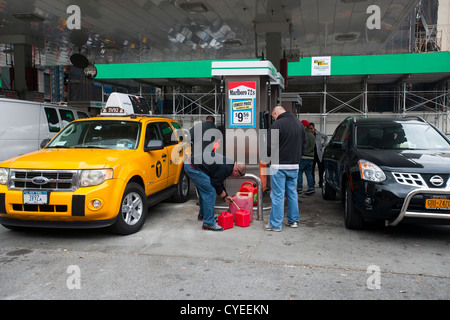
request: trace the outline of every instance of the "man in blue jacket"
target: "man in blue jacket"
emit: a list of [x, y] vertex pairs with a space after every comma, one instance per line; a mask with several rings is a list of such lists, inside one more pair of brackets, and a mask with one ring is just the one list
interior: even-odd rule
[[[306, 146], [306, 138], [304, 128], [299, 119], [291, 113], [286, 111], [283, 107], [278, 106], [273, 109], [272, 116], [275, 120], [268, 132], [268, 156], [271, 156], [277, 146], [279, 149], [279, 157], [278, 161], [272, 161], [270, 174], [271, 188], [271, 197], [272, 203], [269, 223], [262, 228], [268, 231], [281, 231], [282, 227], [282, 221], [284, 217], [284, 198], [286, 195], [287, 201], [287, 221], [286, 225], [294, 228], [298, 227], [299, 215], [297, 188], [297, 183], [299, 167], [299, 163], [303, 152]], [[272, 138], [274, 130], [278, 130], [278, 141]]]

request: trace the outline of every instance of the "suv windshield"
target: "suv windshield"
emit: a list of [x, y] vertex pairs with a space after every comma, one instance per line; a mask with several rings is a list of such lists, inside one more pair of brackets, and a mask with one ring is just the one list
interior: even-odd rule
[[355, 133], [355, 144], [357, 148], [368, 149], [433, 149], [450, 150], [450, 144], [431, 126], [425, 123], [409, 122], [392, 122], [394, 123], [360, 124], [356, 124]]
[[92, 120], [88, 121], [73, 122], [69, 125], [55, 137], [51, 143], [46, 148], [94, 148], [117, 149], [136, 149], [139, 141], [139, 123], [128, 121], [101, 121]]

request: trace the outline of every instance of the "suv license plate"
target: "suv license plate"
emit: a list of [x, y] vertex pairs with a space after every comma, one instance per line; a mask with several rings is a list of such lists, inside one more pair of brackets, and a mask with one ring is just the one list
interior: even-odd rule
[[47, 204], [48, 202], [48, 192], [46, 191], [23, 191], [23, 204]]
[[425, 206], [428, 209], [433, 209], [450, 210], [450, 199], [444, 198], [428, 198], [430, 199], [426, 199]]

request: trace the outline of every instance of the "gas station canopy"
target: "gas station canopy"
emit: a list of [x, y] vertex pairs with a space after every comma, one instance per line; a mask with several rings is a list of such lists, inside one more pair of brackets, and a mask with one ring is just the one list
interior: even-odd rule
[[[290, 62], [288, 70], [289, 81], [294, 84], [303, 84], [322, 83], [324, 76], [329, 76], [329, 81], [337, 83], [358, 83], [366, 76], [368, 83], [391, 83], [406, 80], [410, 83], [422, 83], [443, 81], [450, 78], [450, 52], [429, 52], [431, 53], [361, 56], [350, 56], [330, 57], [330, 63], [329, 74], [321, 76], [313, 74], [312, 69], [314, 62], [311, 57], [301, 59], [297, 62]], [[232, 71], [242, 74], [247, 69], [260, 68], [260, 74], [266, 74], [276, 80], [278, 70], [273, 70], [273, 65], [267, 61], [252, 60], [222, 62], [211, 60], [207, 60], [184, 62], [154, 62], [135, 64], [120, 64], [98, 65], [98, 74], [97, 79], [101, 81], [141, 79], [139, 81], [151, 83], [168, 84], [175, 82], [179, 83], [212, 84], [220, 75], [233, 75]], [[227, 65], [232, 65], [234, 70], [227, 70]], [[226, 69], [228, 73], [218, 72]]]

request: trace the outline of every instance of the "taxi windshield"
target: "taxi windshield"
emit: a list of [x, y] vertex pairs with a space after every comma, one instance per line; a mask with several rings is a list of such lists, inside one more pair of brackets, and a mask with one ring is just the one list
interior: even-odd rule
[[90, 148], [113, 149], [136, 149], [139, 143], [140, 124], [132, 121], [110, 120], [105, 121], [95, 120], [73, 122], [66, 127], [56, 136], [46, 148]]

